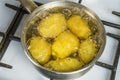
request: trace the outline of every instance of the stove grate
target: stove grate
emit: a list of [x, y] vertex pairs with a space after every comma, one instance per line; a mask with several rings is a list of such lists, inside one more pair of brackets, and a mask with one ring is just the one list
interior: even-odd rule
[[[14, 36], [14, 32], [15, 34], [17, 27], [18, 29], [19, 23], [20, 23], [22, 19], [25, 14], [29, 14], [28, 13], [22, 6], [17, 7], [13, 5], [9, 4], [6, 3], [5, 5], [10, 8], [17, 11], [14, 17], [14, 18], [9, 26], [9, 27], [5, 33], [4, 32], [0, 32], [0, 36], [4, 37], [3, 38], [0, 44], [0, 61], [4, 55], [7, 48], [9, 44], [12, 40], [20, 42], [20, 37]], [[107, 69], [111, 70], [111, 73], [110, 80], [115, 80], [116, 71], [118, 64], [118, 62], [120, 54], [120, 36], [110, 33], [107, 33], [107, 36], [109, 36], [113, 38], [118, 40], [119, 42], [117, 50], [115, 56], [114, 60], [113, 65], [108, 64], [101, 62], [97, 61], [96, 64], [97, 65]], [[102, 20], [103, 24], [108, 26], [120, 29], [120, 25], [118, 24], [113, 23]], [[120, 13], [115, 11], [111, 12], [115, 15], [120, 17]], [[39, 6], [43, 4], [36, 2]], [[79, 2], [80, 4], [82, 0], [79, 0]], [[1, 67], [7, 67], [5, 65]], [[5, 63], [1, 63], [0, 65], [1, 66], [1, 64], [3, 64]], [[49, 79], [52, 80], [54, 79]], [[8, 66], [7, 68], [9, 68]]]

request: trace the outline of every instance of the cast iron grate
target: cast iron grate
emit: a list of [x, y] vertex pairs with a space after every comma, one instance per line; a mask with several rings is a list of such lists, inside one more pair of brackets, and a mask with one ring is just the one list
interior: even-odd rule
[[[12, 40], [20, 42], [20, 38], [16, 36], [14, 36], [15, 33], [22, 19], [25, 14], [29, 14], [28, 13], [22, 6], [17, 7], [13, 5], [9, 4], [6, 3], [5, 5], [10, 8], [17, 11], [14, 17], [14, 18], [8, 28], [6, 32], [5, 33], [1, 32], [0, 31], [0, 36], [3, 37], [3, 38], [0, 44], [0, 61], [4, 55], [6, 50], [8, 49], [6, 48], [10, 45], [9, 44]], [[96, 62], [96, 65], [103, 67], [112, 71], [111, 72], [110, 80], [115, 80], [116, 70], [117, 70], [118, 62], [120, 54], [120, 36], [110, 33], [107, 33], [106, 35], [116, 39], [119, 41], [118, 47], [116, 52], [114, 60], [113, 65], [108, 64], [101, 62], [97, 61], [99, 62]], [[103, 24], [108, 26], [120, 29], [120, 25], [118, 24], [116, 24], [102, 20]], [[8, 68], [12, 68], [12, 66], [7, 64], [3, 63], [0, 62], [0, 66]], [[120, 13], [115, 11], [111, 12], [115, 15], [120, 17]], [[43, 4], [39, 3], [36, 2], [39, 6]], [[79, 0], [79, 3], [81, 3], [81, 0]], [[54, 79], [49, 79], [52, 80]]]

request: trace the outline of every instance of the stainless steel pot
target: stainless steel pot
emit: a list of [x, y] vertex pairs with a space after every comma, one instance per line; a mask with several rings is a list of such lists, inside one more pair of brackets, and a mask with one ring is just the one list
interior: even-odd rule
[[[30, 14], [29, 15], [26, 19], [22, 28], [21, 35], [21, 40], [23, 48], [26, 54], [29, 59], [34, 65], [38, 71], [44, 75], [49, 78], [56, 79], [70, 79], [77, 78], [81, 76], [90, 70], [95, 63], [101, 55], [103, 51], [105, 46], [106, 40], [105, 30], [103, 25], [101, 21], [94, 12], [89, 9], [86, 7], [80, 4], [68, 1], [57, 1], [48, 3], [43, 5], [39, 7], [31, 0], [20, 0], [20, 1], [25, 8], [27, 9]], [[26, 42], [26, 38], [27, 32], [30, 26], [30, 25], [34, 25], [34, 20], [36, 20], [39, 15], [43, 15], [47, 13], [44, 13], [44, 11], [54, 7], [58, 7], [73, 8], [79, 9], [81, 11], [81, 15], [82, 15], [86, 18], [84, 19], [88, 19], [88, 21], [91, 21], [95, 23], [97, 28], [98, 32], [97, 38], [99, 43], [100, 43], [100, 48], [96, 56], [89, 64], [85, 66], [81, 69], [76, 71], [68, 72], [58, 72], [49, 70], [45, 68], [36, 62], [32, 57], [29, 52], [27, 48]]]

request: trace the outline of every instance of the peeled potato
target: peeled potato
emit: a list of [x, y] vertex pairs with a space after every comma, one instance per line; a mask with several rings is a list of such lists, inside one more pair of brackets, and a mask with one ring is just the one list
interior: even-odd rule
[[88, 63], [95, 57], [98, 50], [96, 47], [97, 45], [95, 42], [91, 41], [88, 39], [84, 41], [80, 44], [80, 47], [78, 51], [79, 55], [79, 56], [84, 63]]
[[49, 61], [51, 54], [51, 46], [48, 42], [44, 41], [46, 40], [40, 37], [32, 37], [30, 40], [30, 44], [28, 48], [28, 49], [30, 52], [33, 58], [37, 60], [40, 64], [44, 64]]
[[66, 20], [64, 15], [60, 13], [56, 13], [52, 14], [44, 19], [40, 21], [38, 28], [38, 31], [43, 37], [54, 38], [58, 35], [63, 31], [66, 29], [66, 24], [67, 26]]
[[79, 42], [78, 38], [69, 31], [65, 31], [59, 35], [55, 40], [52, 46], [52, 51], [55, 51], [51, 54], [54, 56], [58, 58], [63, 58], [67, 57], [78, 50], [79, 46]]
[[51, 70], [62, 72], [65, 72], [72, 71], [80, 69], [83, 65], [83, 63], [78, 61], [77, 59], [73, 58], [66, 58], [58, 60], [53, 61], [53, 60], [44, 65], [45, 67]]
[[91, 32], [91, 31], [87, 23], [81, 19], [81, 17], [77, 15], [74, 15], [70, 17], [67, 22], [69, 29], [76, 35], [80, 38], [82, 39], [86, 39], [90, 36]]

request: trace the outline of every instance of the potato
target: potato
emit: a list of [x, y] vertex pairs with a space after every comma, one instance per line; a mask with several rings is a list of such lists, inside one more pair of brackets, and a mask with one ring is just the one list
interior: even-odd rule
[[89, 39], [88, 39], [84, 41], [80, 44], [80, 47], [78, 51], [80, 59], [85, 63], [89, 63], [92, 59], [93, 60], [96, 55], [97, 51], [99, 50], [96, 48], [97, 44]]
[[58, 58], [63, 58], [67, 57], [78, 50], [79, 46], [79, 42], [78, 38], [69, 31], [67, 31], [69, 30], [65, 31], [62, 33], [57, 37], [52, 45], [52, 51], [53, 51], [52, 55]]
[[91, 32], [91, 31], [88, 25], [85, 21], [81, 19], [81, 17], [77, 15], [74, 15], [70, 17], [67, 22], [69, 29], [76, 35], [80, 38], [82, 39], [86, 39], [90, 36]]
[[37, 27], [39, 34], [41, 34], [43, 37], [54, 38], [67, 28], [66, 25], [67, 25], [66, 20], [64, 15], [60, 13], [55, 13], [50, 15], [44, 19], [40, 21], [39, 26]]
[[49, 61], [48, 63], [43, 66], [51, 70], [62, 72], [67, 72], [76, 70], [80, 69], [83, 65], [83, 63], [78, 61], [77, 59], [73, 58], [63, 58], [65, 59], [55, 60]]
[[51, 54], [51, 45], [47, 42], [46, 41], [46, 40], [40, 37], [32, 37], [30, 40], [30, 44], [28, 48], [28, 49], [30, 52], [33, 58], [36, 60], [42, 65], [49, 61]]

